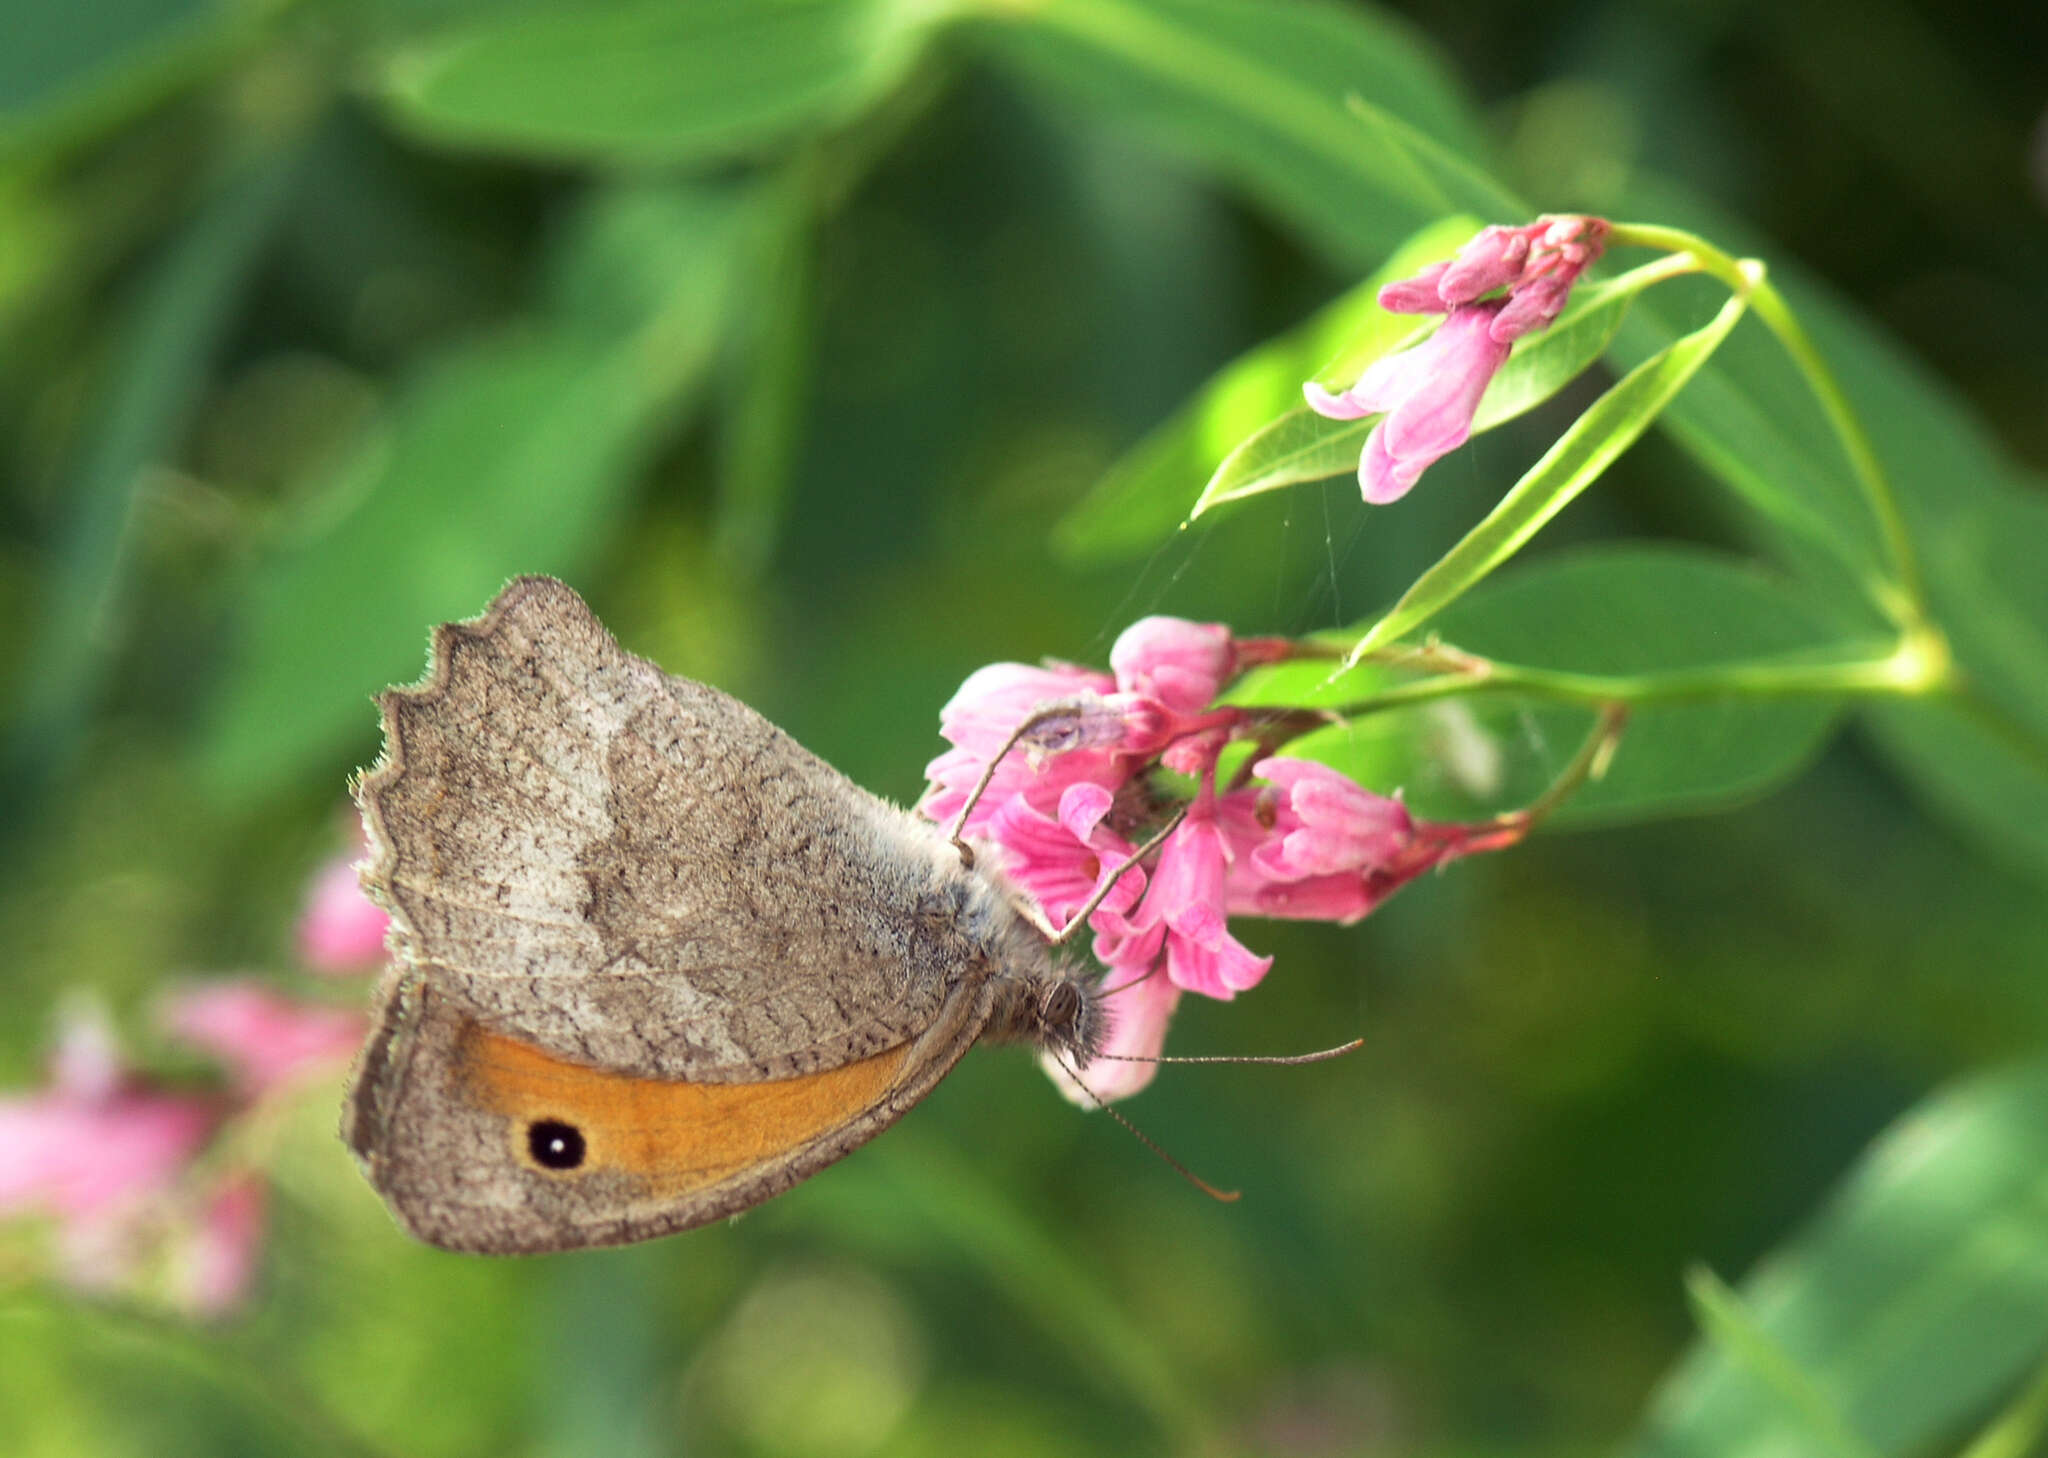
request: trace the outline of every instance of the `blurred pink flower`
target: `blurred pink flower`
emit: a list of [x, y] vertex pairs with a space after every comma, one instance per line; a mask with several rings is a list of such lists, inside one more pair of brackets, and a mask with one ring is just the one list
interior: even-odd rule
[[1493, 226], [1482, 230], [1453, 257], [1380, 289], [1379, 303], [1391, 313], [1445, 313], [1443, 324], [1423, 343], [1373, 361], [1350, 388], [1334, 394], [1312, 380], [1303, 387], [1309, 407], [1328, 418], [1350, 420], [1381, 413], [1362, 451], [1359, 476], [1365, 501], [1382, 505], [1404, 496], [1430, 464], [1468, 439], [1483, 394], [1519, 336], [1546, 327], [1563, 311], [1573, 285], [1601, 254], [1610, 224], [1586, 215], [1556, 215], [1519, 227]]
[[174, 992], [163, 1004], [162, 1019], [167, 1031], [211, 1055], [229, 1071], [240, 1093], [256, 1098], [310, 1073], [332, 1073], [348, 1062], [367, 1029], [362, 1012], [297, 1001], [250, 979], [202, 983]]
[[68, 1018], [51, 1061], [52, 1081], [44, 1091], [0, 1099], [0, 1145], [9, 1155], [0, 1165], [0, 1217], [43, 1216], [56, 1221], [60, 1263], [72, 1283], [94, 1289], [116, 1286], [131, 1275], [139, 1256], [142, 1229], [219, 1123], [222, 1111], [214, 1099], [138, 1089], [110, 1056], [110, 1044], [102, 1019]]
[[174, 1293], [179, 1306], [199, 1316], [220, 1316], [239, 1305], [251, 1287], [261, 1247], [269, 1191], [258, 1175], [246, 1171], [229, 1175], [213, 1193], [174, 1256]]
[[370, 970], [382, 961], [389, 917], [361, 891], [353, 856], [334, 858], [323, 865], [312, 880], [296, 934], [301, 959], [314, 970], [334, 974], [353, 974]]
[[1373, 793], [1323, 763], [1271, 756], [1254, 764], [1254, 773], [1278, 790], [1270, 834], [1251, 854], [1258, 870], [1273, 880], [1295, 880], [1380, 866], [1396, 859], [1412, 837], [1413, 821], [1399, 799]]

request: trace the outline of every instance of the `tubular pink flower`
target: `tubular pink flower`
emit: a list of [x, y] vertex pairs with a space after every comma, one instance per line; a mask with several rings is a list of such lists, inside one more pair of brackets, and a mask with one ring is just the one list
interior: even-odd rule
[[1254, 773], [1280, 791], [1271, 837], [1250, 853], [1256, 868], [1273, 880], [1292, 880], [1378, 868], [1396, 861], [1413, 837], [1413, 822], [1398, 798], [1375, 795], [1344, 775], [1318, 762], [1273, 756], [1255, 763]]
[[[1093, 783], [1113, 792], [1130, 773], [1120, 747], [1126, 732], [1123, 715], [1103, 698], [1116, 689], [1112, 676], [1068, 666], [1045, 668], [1002, 662], [975, 671], [941, 711], [941, 734], [956, 747], [933, 759], [925, 768], [929, 786], [917, 809], [938, 824], [949, 825], [968, 801], [992, 760], [1001, 754], [993, 777], [964, 826], [968, 834], [985, 835], [996, 816], [1015, 799], [1048, 816], [1056, 813], [1061, 796], [1072, 784]], [[1072, 712], [1002, 753], [1017, 728], [1035, 714], [1051, 705], [1071, 706]]]
[[1179, 714], [1193, 714], [1209, 705], [1237, 670], [1237, 656], [1231, 631], [1222, 624], [1202, 624], [1171, 617], [1151, 616], [1140, 620], [1124, 630], [1111, 649], [1110, 660], [1119, 690], [1152, 697]]
[[167, 1030], [217, 1059], [231, 1074], [240, 1092], [255, 1098], [310, 1074], [337, 1071], [352, 1056], [366, 1029], [360, 1012], [299, 1002], [251, 980], [231, 980], [201, 984], [179, 991], [166, 1000], [161, 1017]]
[[1495, 225], [1483, 229], [1453, 257], [1380, 289], [1379, 302], [1388, 312], [1447, 315], [1434, 334], [1416, 346], [1374, 361], [1350, 388], [1335, 394], [1313, 380], [1304, 385], [1304, 397], [1314, 412], [1345, 421], [1381, 413], [1362, 450], [1359, 476], [1365, 501], [1382, 505], [1402, 497], [1430, 464], [1468, 439], [1479, 401], [1518, 337], [1550, 324], [1564, 308], [1573, 285], [1601, 254], [1610, 225], [1600, 218], [1560, 214], [1515, 227]]
[[[1045, 816], [1015, 797], [992, 819], [990, 831], [1003, 854], [1003, 869], [1013, 881], [1035, 899], [1054, 926], [1063, 926], [1095, 893], [1110, 873], [1130, 857], [1135, 847], [1100, 823], [1114, 802], [1110, 792], [1095, 784], [1070, 785], [1061, 795], [1058, 818]], [[1146, 878], [1142, 869], [1133, 866], [1106, 895], [1096, 914], [1128, 911], [1142, 893]]]
[[1455, 308], [1432, 336], [1413, 348], [1375, 360], [1344, 395], [1333, 397], [1312, 384], [1304, 389], [1311, 407], [1332, 418], [1354, 419], [1377, 413], [1383, 416], [1368, 435], [1358, 475], [1366, 502], [1385, 505], [1404, 496], [1427, 467], [1469, 438], [1473, 417], [1486, 388], [1510, 351], [1510, 344], [1492, 337], [1492, 319], [1503, 306], [1497, 301]]
[[389, 919], [386, 913], [369, 900], [360, 887], [353, 857], [338, 857], [324, 864], [312, 880], [296, 934], [301, 959], [312, 969], [329, 974], [352, 974], [369, 970], [382, 961]]
[[1163, 925], [1167, 976], [1179, 987], [1224, 1001], [1257, 984], [1273, 961], [1255, 956], [1228, 934], [1224, 905], [1225, 875], [1229, 854], [1219, 821], [1213, 788], [1207, 784], [1160, 850], [1157, 868], [1136, 920], [1138, 925]]

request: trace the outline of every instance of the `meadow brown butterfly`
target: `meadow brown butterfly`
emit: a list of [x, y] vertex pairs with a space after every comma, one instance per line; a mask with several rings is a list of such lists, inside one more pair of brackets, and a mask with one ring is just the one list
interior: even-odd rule
[[741, 703], [623, 651], [571, 588], [532, 576], [511, 582], [478, 618], [437, 628], [425, 680], [381, 695], [384, 756], [355, 786], [369, 845], [362, 883], [391, 916], [389, 967], [347, 1097], [342, 1132], [378, 1193], [413, 1234], [450, 1250], [536, 1252], [629, 1242], [690, 1228], [757, 1205], [861, 1145], [906, 1113], [978, 1039], [1028, 1039], [1082, 1066], [1099, 1045], [1103, 1015], [1095, 989], [1067, 974], [991, 872], [969, 867], [941, 830], [863, 791]]

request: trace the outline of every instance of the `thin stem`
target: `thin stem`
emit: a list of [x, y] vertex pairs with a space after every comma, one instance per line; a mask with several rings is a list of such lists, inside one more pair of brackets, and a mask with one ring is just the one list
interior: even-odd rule
[[1447, 697], [1506, 692], [1598, 706], [1621, 704], [1635, 706], [1716, 698], [1773, 698], [1827, 696], [1915, 697], [1956, 689], [1956, 675], [1941, 638], [1930, 631], [1906, 635], [1886, 654], [1829, 661], [1760, 661], [1659, 673], [1624, 675], [1588, 674], [1502, 663], [1441, 645], [1389, 652], [1383, 662], [1437, 670], [1432, 676], [1380, 690], [1351, 703], [1332, 706], [1333, 711], [1354, 716]]
[[1629, 716], [1629, 708], [1626, 704], [1611, 703], [1603, 706], [1598, 720], [1572, 760], [1539, 798], [1520, 811], [1500, 818], [1504, 823], [1517, 822], [1523, 830], [1531, 829], [1550, 815], [1586, 782], [1602, 778], [1618, 747]]
[[1924, 622], [1926, 603], [1917, 559], [1899, 503], [1868, 435], [1824, 357], [1774, 286], [1760, 277], [1751, 297], [1758, 318], [1772, 330], [1807, 380], [1839, 440], [1863, 494], [1880, 527], [1904, 602], [1884, 605], [1904, 628]]
[[1807, 381], [1844, 452], [1858, 486], [1878, 524], [1896, 579], [1880, 597], [1879, 606], [1903, 628], [1913, 630], [1926, 622], [1926, 602], [1917, 559], [1898, 500], [1867, 433], [1826, 360], [1757, 260], [1739, 260], [1684, 230], [1655, 225], [1616, 224], [1608, 235], [1613, 243], [1664, 250], [1695, 260], [1701, 270], [1749, 296], [1758, 318], [1772, 331]]

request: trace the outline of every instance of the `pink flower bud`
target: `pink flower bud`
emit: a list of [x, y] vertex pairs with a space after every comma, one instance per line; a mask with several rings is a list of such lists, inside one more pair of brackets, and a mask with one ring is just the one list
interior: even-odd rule
[[355, 974], [371, 969], [382, 961], [389, 916], [367, 898], [360, 886], [353, 857], [338, 857], [324, 864], [311, 883], [297, 933], [300, 956], [309, 968], [331, 974]]
[[1209, 705], [1236, 670], [1236, 658], [1231, 632], [1222, 624], [1199, 624], [1172, 617], [1145, 617], [1124, 630], [1111, 649], [1110, 660], [1120, 690], [1152, 697], [1178, 713], [1193, 714]]

